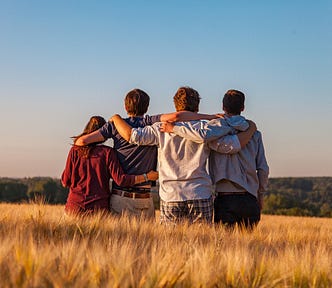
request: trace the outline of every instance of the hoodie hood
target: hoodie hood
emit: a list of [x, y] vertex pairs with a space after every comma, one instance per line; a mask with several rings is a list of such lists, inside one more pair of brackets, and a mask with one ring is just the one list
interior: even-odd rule
[[244, 131], [248, 129], [249, 128], [249, 124], [243, 116], [239, 115], [235, 115], [230, 117], [225, 116], [224, 120], [226, 121], [229, 126], [239, 131]]

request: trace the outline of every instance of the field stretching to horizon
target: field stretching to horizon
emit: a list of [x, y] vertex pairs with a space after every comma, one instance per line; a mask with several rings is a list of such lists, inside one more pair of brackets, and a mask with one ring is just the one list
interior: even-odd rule
[[332, 218], [312, 218], [263, 215], [259, 226], [251, 233], [238, 230], [230, 233], [221, 226], [197, 225], [189, 226], [185, 224], [171, 227], [159, 225], [158, 220], [154, 222], [131, 218], [126, 216], [119, 218], [98, 214], [84, 218], [64, 216], [62, 205], [54, 206], [37, 203], [33, 204], [0, 204], [0, 287], [167, 287], [332, 287]]

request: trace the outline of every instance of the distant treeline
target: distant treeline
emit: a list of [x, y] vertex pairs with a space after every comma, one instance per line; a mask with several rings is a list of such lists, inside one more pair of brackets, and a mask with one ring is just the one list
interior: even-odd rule
[[268, 191], [265, 196], [263, 213], [268, 214], [288, 215], [297, 216], [332, 217], [332, 177], [306, 177], [302, 178], [292, 177], [290, 178], [270, 178], [269, 181]]
[[[305, 177], [303, 178], [292, 177], [288, 178], [269, 178], [269, 184], [268, 191], [265, 195], [263, 214], [271, 214], [301, 216], [332, 217], [332, 177]], [[8, 178], [0, 178], [0, 202], [26, 202], [35, 201], [41, 199], [47, 203], [52, 204], [65, 204], [68, 193], [68, 189], [62, 187], [59, 179], [44, 177], [34, 177], [32, 178], [22, 178], [18, 179]], [[159, 203], [155, 201], [157, 208]], [[153, 198], [157, 200], [157, 196]]]
[[31, 178], [22, 178], [18, 179], [12, 178], [0, 178], [0, 202], [26, 202], [43, 200], [47, 203], [52, 204], [64, 204], [67, 198], [69, 190], [66, 188], [62, 187], [59, 179], [47, 177], [35, 177]]

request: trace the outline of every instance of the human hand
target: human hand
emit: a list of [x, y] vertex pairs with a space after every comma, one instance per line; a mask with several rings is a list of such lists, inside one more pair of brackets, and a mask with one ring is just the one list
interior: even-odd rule
[[162, 132], [170, 133], [174, 132], [173, 131], [174, 126], [175, 126], [173, 122], [163, 122], [159, 130]]
[[156, 181], [159, 177], [159, 173], [156, 171], [151, 170], [151, 172], [150, 170], [147, 174], [148, 179], [151, 181]]
[[80, 137], [75, 139], [74, 141], [74, 145], [77, 146], [85, 146], [85, 144], [82, 138], [82, 136]]

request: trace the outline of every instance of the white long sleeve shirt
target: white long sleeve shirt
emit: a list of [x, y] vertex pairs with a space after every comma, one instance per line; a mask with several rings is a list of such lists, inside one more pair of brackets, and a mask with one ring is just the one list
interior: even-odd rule
[[[159, 183], [160, 183], [159, 192], [161, 199], [166, 202], [181, 201], [201, 199], [208, 199], [212, 194], [212, 182], [207, 170], [207, 162], [210, 152], [208, 145], [203, 142], [197, 143], [171, 133], [165, 133], [158, 131], [162, 123], [161, 122], [142, 128], [136, 128], [132, 130], [130, 142], [139, 145], [157, 145], [158, 149]], [[225, 139], [220, 139], [218, 143], [226, 143], [218, 145], [221, 147], [227, 147], [228, 150], [232, 151], [233, 147], [239, 147], [240, 145], [237, 136], [226, 136]], [[206, 125], [207, 121], [190, 121], [188, 122], [178, 122], [193, 129], [201, 129]], [[224, 135], [228, 133], [229, 129], [224, 131]]]
[[[209, 171], [214, 184], [216, 184], [216, 192], [234, 192], [247, 191], [256, 197], [258, 191], [263, 192], [267, 189], [269, 169], [265, 156], [261, 133], [257, 130], [249, 142], [242, 150], [238, 150], [237, 147], [232, 147], [232, 143], [220, 143], [215, 139], [229, 129], [230, 133], [237, 133], [237, 131], [243, 131], [248, 128], [248, 124], [244, 117], [238, 115], [224, 119], [215, 119], [205, 124], [202, 128], [190, 127], [181, 123], [177, 123], [173, 130], [175, 134], [200, 143], [208, 141], [208, 145], [211, 149], [211, 154], [209, 158]], [[230, 154], [224, 154], [226, 152]]]

